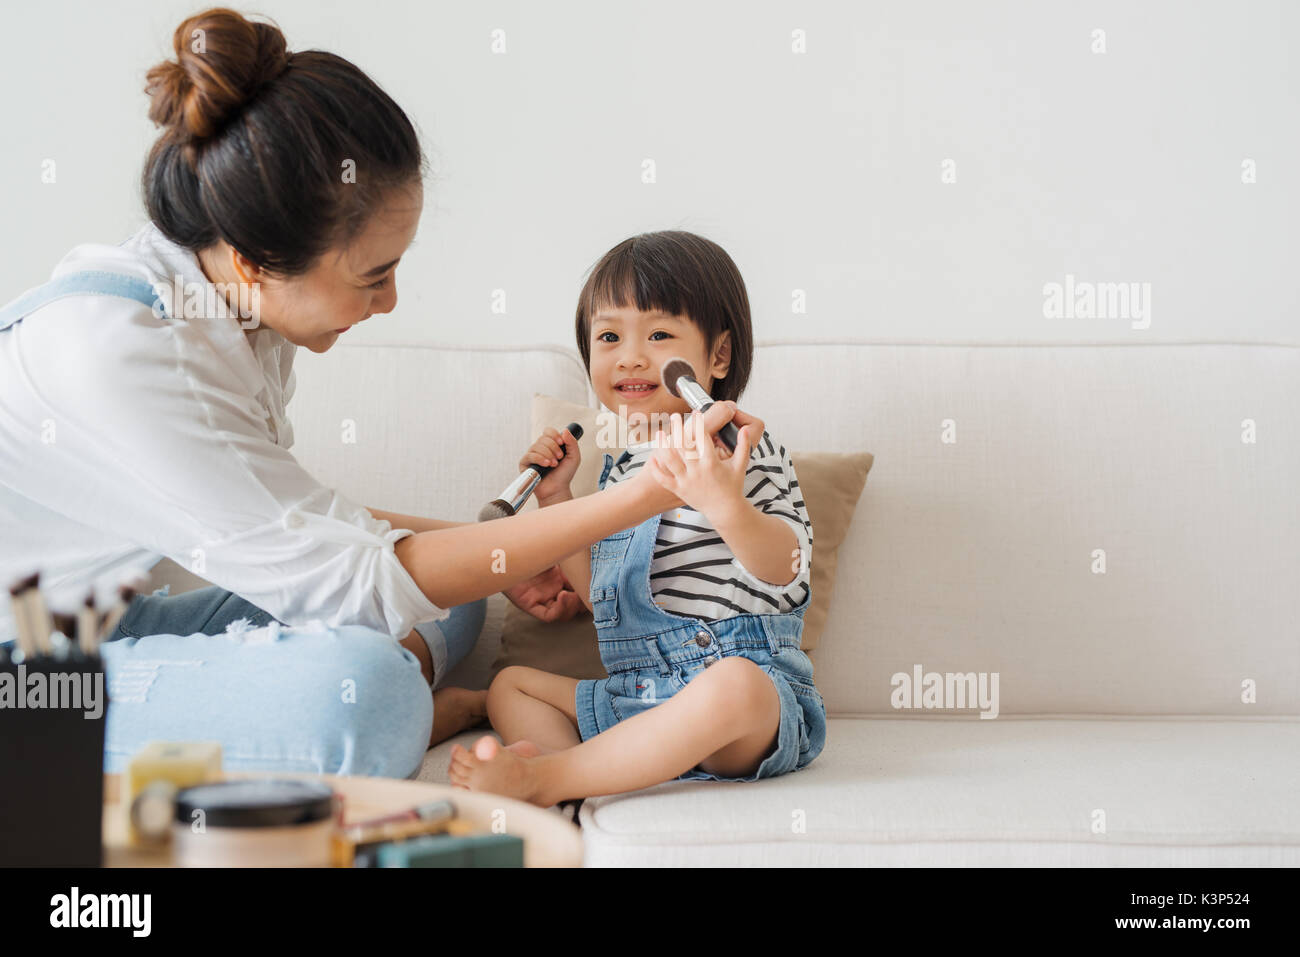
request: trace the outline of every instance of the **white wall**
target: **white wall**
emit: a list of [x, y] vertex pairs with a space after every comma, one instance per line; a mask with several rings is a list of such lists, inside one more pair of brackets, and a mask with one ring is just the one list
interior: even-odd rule
[[[635, 232], [659, 228], [694, 229], [724, 244], [747, 277], [759, 338], [845, 335], [919, 339], [1298, 339], [1295, 223], [1300, 150], [1295, 53], [1300, 4], [1282, 2], [930, 3], [548, 2], [332, 2], [269, 0], [249, 9], [275, 17], [293, 49], [325, 48], [351, 59], [381, 83], [414, 118], [438, 167], [417, 241], [398, 272], [399, 308], [354, 332], [351, 341], [572, 342], [572, 312], [583, 273], [610, 245]], [[142, 88], [146, 68], [170, 53], [171, 30], [197, 2], [43, 2], [7, 7], [0, 43], [5, 108], [0, 167], [0, 302], [41, 281], [66, 250], [79, 242], [121, 240], [144, 220], [136, 182], [153, 133]], [[1080, 281], [1150, 283], [1150, 328], [1127, 318], [1045, 318], [1043, 286], [1071, 273]], [[491, 314], [491, 292], [506, 289], [507, 315]], [[505, 30], [507, 53], [492, 54], [490, 33]], [[807, 313], [791, 312], [793, 289], [806, 290]], [[657, 183], [641, 183], [641, 163], [655, 160]], [[956, 183], [940, 182], [943, 160], [955, 160]], [[40, 182], [45, 159], [56, 160], [56, 183]], [[806, 30], [807, 53], [791, 52], [795, 29]], [[1256, 162], [1257, 183], [1241, 182], [1245, 159]], [[1095, 29], [1105, 30], [1106, 53], [1092, 53]]]

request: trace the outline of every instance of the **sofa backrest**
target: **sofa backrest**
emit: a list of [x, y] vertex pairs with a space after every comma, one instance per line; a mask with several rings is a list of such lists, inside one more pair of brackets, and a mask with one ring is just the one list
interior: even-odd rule
[[[834, 714], [939, 714], [921, 707], [899, 713], [891, 702], [895, 674], [995, 674], [1001, 713], [1300, 715], [1300, 347], [1279, 344], [1207, 343], [970, 344], [838, 341], [760, 342], [750, 387], [739, 404], [763, 417], [773, 435], [791, 451], [871, 451], [876, 461], [840, 555], [838, 582], [825, 634], [814, 657], [818, 685]], [[299, 353], [296, 392], [290, 407], [299, 459], [318, 477], [368, 506], [467, 522], [510, 479], [528, 442], [530, 398], [536, 391], [595, 404], [575, 350], [556, 347], [340, 346], [322, 355]], [[496, 651], [503, 600], [497, 595], [481, 645], [455, 678], [481, 682]]]

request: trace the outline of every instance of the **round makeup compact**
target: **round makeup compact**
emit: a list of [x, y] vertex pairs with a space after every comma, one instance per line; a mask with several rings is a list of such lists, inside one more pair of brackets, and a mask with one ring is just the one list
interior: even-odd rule
[[337, 804], [333, 790], [323, 783], [306, 780], [282, 779], [249, 779], [209, 783], [185, 789], [176, 794], [172, 834], [175, 864], [187, 867], [329, 867]]

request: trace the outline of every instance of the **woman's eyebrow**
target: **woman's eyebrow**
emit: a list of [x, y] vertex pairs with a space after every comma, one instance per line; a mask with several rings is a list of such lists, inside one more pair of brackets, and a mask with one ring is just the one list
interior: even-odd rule
[[362, 274], [363, 278], [369, 278], [377, 276], [394, 266], [399, 262], [401, 257], [397, 257], [399, 258], [392, 261], [374, 268], [367, 272]]

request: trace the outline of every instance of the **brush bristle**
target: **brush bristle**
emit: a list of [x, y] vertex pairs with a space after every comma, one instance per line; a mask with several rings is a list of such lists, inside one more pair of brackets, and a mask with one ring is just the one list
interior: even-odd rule
[[687, 376], [694, 378], [694, 370], [686, 360], [679, 358], [671, 358], [664, 366], [662, 372], [663, 383], [672, 396], [680, 398], [677, 382], [680, 377]]
[[511, 517], [513, 513], [510, 509], [508, 504], [500, 498], [489, 503], [482, 508], [478, 514], [477, 522], [485, 522], [507, 517]]
[[10, 594], [15, 597], [19, 594], [37, 585], [39, 581], [39, 572], [20, 580], [10, 587]]

